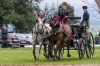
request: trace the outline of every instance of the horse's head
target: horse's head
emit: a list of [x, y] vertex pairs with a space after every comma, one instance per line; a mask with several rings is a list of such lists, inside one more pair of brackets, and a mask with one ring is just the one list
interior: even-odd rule
[[51, 17], [52, 23], [51, 21], [50, 26], [52, 29], [53, 34], [56, 34], [60, 28], [59, 17], [60, 19], [59, 15], [58, 17], [54, 18]]
[[43, 32], [43, 27], [45, 22], [45, 18], [43, 17], [45, 17], [45, 13], [43, 14], [39, 14], [38, 12], [36, 22], [37, 30], [41, 32]]

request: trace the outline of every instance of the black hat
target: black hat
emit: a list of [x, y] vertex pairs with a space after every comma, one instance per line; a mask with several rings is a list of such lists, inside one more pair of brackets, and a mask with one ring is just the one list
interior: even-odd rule
[[62, 5], [66, 5], [67, 7], [67, 2], [63, 2]]
[[86, 6], [81, 7], [84, 9], [85, 9], [89, 8]]

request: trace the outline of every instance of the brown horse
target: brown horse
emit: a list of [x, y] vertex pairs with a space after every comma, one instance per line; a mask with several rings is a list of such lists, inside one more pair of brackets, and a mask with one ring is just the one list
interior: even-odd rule
[[[52, 34], [50, 36], [49, 45], [49, 49], [47, 50], [49, 50], [48, 54], [48, 58], [49, 56], [53, 58], [54, 58], [55, 61], [55, 57], [59, 58], [57, 59], [60, 60], [61, 46], [61, 44], [65, 43], [69, 45], [67, 45], [68, 51], [68, 55], [66, 56], [70, 57], [71, 56], [69, 52], [69, 49], [71, 48], [69, 48], [72, 36], [72, 30], [70, 26], [66, 24], [64, 25], [62, 31], [60, 32], [58, 32], [60, 28], [60, 23], [58, 23], [59, 19], [59, 17], [55, 18], [50, 18], [52, 19], [52, 23], [50, 23], [50, 25], [52, 29]], [[58, 57], [56, 56], [58, 49], [59, 51], [59, 56]], [[52, 50], [54, 47], [54, 57], [52, 54]], [[65, 34], [66, 32], [66, 36]], [[65, 33], [64, 34], [64, 32], [65, 32]]]

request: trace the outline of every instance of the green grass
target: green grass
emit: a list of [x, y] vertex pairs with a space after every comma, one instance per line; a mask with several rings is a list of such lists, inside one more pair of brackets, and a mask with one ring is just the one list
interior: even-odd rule
[[39, 62], [35, 62], [34, 57], [33, 59], [32, 49], [30, 48], [20, 48], [12, 49], [9, 48], [5, 49], [0, 49], [0, 65], [10, 65], [8, 64], [13, 65], [14, 64], [15, 65], [20, 64], [21, 65], [25, 65], [23, 64], [27, 65], [40, 64], [89, 64], [93, 63], [91, 64], [100, 63], [100, 48], [96, 48], [95, 54], [93, 58], [90, 59], [85, 56], [85, 58], [80, 60], [78, 56], [78, 52], [76, 51], [70, 51], [71, 55], [71, 56], [69, 59], [67, 56], [67, 52], [66, 50], [64, 56], [60, 61], [56, 60], [54, 63], [52, 60], [47, 61], [43, 55], [43, 51], [42, 53], [41, 51], [40, 60]]

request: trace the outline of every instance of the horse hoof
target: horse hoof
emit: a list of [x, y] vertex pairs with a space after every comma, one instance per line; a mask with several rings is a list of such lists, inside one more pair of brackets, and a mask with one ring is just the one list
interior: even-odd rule
[[46, 57], [48, 55], [45, 53], [42, 54]]
[[57, 60], [60, 61], [60, 60], [61, 59]]
[[56, 56], [52, 55], [51, 58], [54, 58]]
[[47, 62], [49, 59], [50, 58], [46, 58]]
[[39, 62], [39, 59], [36, 59], [36, 62]]
[[56, 59], [51, 60], [54, 62], [55, 60]]
[[36, 62], [39, 62], [39, 60], [36, 60]]
[[47, 57], [48, 58], [46, 58], [48, 62], [49, 60], [51, 59]]
[[71, 55], [69, 54], [66, 56], [71, 57]]

